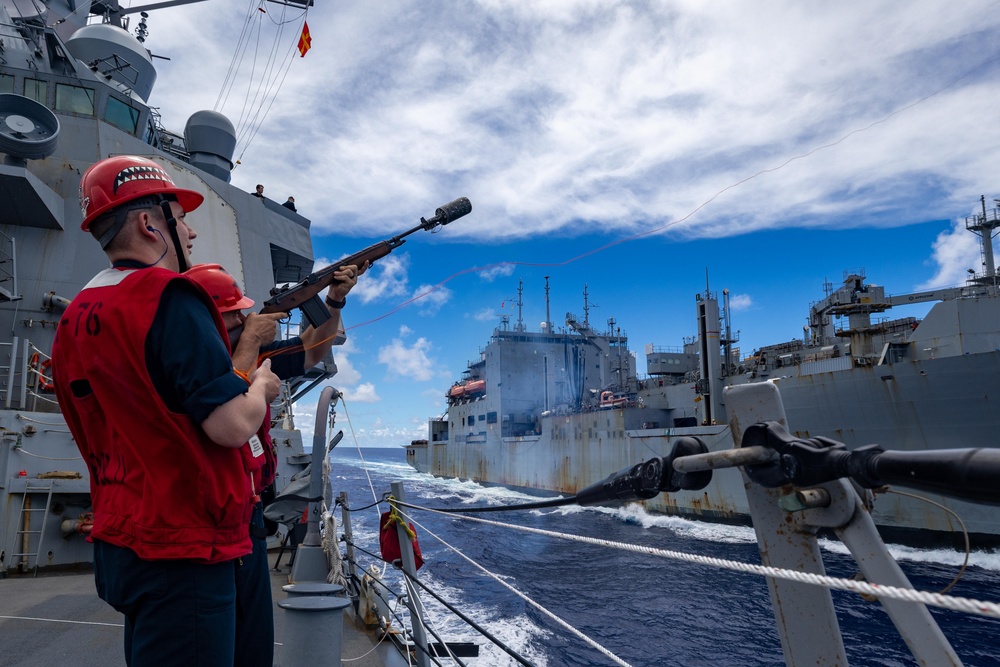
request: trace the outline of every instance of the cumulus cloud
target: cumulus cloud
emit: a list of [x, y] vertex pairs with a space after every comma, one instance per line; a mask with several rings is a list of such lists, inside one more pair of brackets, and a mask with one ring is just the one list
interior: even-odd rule
[[753, 306], [753, 302], [751, 296], [746, 294], [731, 294], [729, 301], [731, 310], [736, 311], [744, 311], [749, 309]]
[[378, 354], [378, 361], [386, 366], [394, 373], [400, 376], [407, 377], [420, 381], [430, 380], [433, 376], [433, 361], [428, 354], [433, 346], [426, 338], [420, 337], [413, 344], [408, 346], [401, 338], [395, 338], [387, 345], [380, 348]]
[[491, 308], [485, 308], [471, 314], [472, 319], [479, 321], [490, 321], [498, 319], [500, 316]]
[[375, 387], [372, 383], [363, 383], [353, 388], [343, 390], [345, 398], [349, 400], [364, 403], [376, 403], [382, 399], [377, 393]]
[[422, 315], [433, 315], [437, 313], [440, 308], [452, 298], [453, 292], [448, 288], [441, 286], [434, 286], [425, 284], [417, 288], [414, 292], [412, 298], [415, 299], [418, 307], [418, 313]]
[[952, 229], [939, 234], [933, 244], [933, 253], [930, 261], [936, 267], [934, 276], [916, 288], [920, 290], [925, 290], [960, 285], [969, 277], [968, 270], [970, 269], [981, 275], [986, 270], [982, 265], [980, 239], [966, 230], [964, 220], [956, 221]]
[[[249, 189], [261, 181], [279, 202], [292, 192], [316, 232], [380, 236], [405, 229], [459, 193], [471, 198], [474, 213], [442, 230], [451, 236], [499, 241], [549, 233], [573, 234], [599, 230], [624, 236], [666, 227], [683, 236], [727, 235], [783, 225], [896, 224], [949, 217], [970, 193], [989, 192], [1000, 129], [988, 100], [996, 95], [996, 65], [982, 48], [1000, 36], [1000, 15], [989, 0], [835, 3], [806, 7], [791, 0], [727, 6], [715, 3], [477, 2], [462, 7], [434, 0], [391, 0], [372, 4], [318, 3], [309, 13], [314, 49], [303, 59], [293, 52], [299, 25], [292, 11], [268, 4], [268, 15], [251, 12], [261, 35], [260, 59], [247, 52], [237, 77], [244, 91], [248, 77], [274, 97], [271, 106], [258, 99], [259, 113], [240, 95], [221, 96], [221, 110], [244, 126], [243, 117], [263, 123], [242, 134], [234, 182]], [[147, 47], [173, 60], [162, 63], [153, 97], [168, 128], [181, 128], [192, 110], [217, 105], [234, 43], [221, 39], [243, 15], [228, 3], [206, 3], [155, 15]], [[408, 294], [402, 274], [387, 273], [388, 282], [361, 282], [359, 294], [368, 299]], [[282, 65], [272, 71], [257, 67], [275, 37]], [[178, 33], [192, 36], [182, 47], [168, 40]], [[448, 24], [450, 39], [442, 43], [437, 26]]]
[[503, 263], [487, 268], [478, 273], [481, 279], [487, 282], [492, 282], [496, 279], [502, 277], [508, 277], [514, 273], [515, 265], [511, 263]]
[[408, 273], [409, 257], [405, 254], [392, 254], [381, 259], [370, 268], [359, 280], [357, 284], [351, 291], [351, 295], [360, 299], [361, 303], [366, 303], [403, 296], [408, 292]]

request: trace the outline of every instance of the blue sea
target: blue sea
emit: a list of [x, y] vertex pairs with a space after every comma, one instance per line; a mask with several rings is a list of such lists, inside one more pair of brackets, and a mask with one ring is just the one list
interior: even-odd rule
[[[419, 579], [538, 667], [584, 667], [616, 664], [454, 553], [448, 543], [632, 665], [700, 667], [784, 666], [765, 581], [762, 577], [546, 537], [415, 510], [419, 543], [425, 560]], [[568, 508], [479, 515], [496, 521], [759, 564], [760, 558], [751, 528], [710, 524], [651, 514], [634, 505], [621, 508]], [[532, 502], [539, 498], [507, 489], [420, 474], [406, 465], [404, 449], [351, 449], [343, 442], [333, 451], [331, 480], [334, 492], [346, 491], [352, 508], [368, 506], [390, 489], [390, 482], [403, 481], [406, 501], [422, 506], [453, 507]], [[918, 665], [879, 605], [845, 592], [832, 592], [851, 665], [887, 667]], [[967, 667], [1000, 666], [1000, 621], [931, 607], [931, 612]], [[921, 550], [889, 545], [891, 551], [917, 590], [937, 591], [951, 582], [965, 555], [950, 550]], [[425, 595], [421, 597], [437, 632], [450, 641], [473, 641], [481, 645], [481, 657], [465, 661], [472, 667], [519, 664]], [[1000, 554], [974, 552], [962, 580], [949, 593], [989, 601], [1000, 601]], [[389, 510], [386, 503], [351, 514], [356, 543], [377, 554], [379, 511]], [[838, 542], [820, 540], [828, 575], [851, 578], [857, 570], [847, 550]], [[398, 574], [389, 568], [385, 575], [394, 591], [404, 590]], [[363, 566], [377, 561], [361, 553]]]

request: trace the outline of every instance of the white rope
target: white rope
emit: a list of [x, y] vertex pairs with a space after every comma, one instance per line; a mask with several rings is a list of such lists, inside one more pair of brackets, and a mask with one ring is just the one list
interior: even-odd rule
[[919, 603], [994, 618], [1000, 618], [1000, 604], [992, 602], [864, 582], [735, 561], [681, 552], [636, 545], [509, 524], [421, 507], [398, 501], [399, 505], [471, 521], [552, 537], [654, 556], [787, 580], [878, 597]]
[[327, 511], [322, 514], [323, 528], [321, 545], [330, 567], [327, 577], [327, 583], [336, 584], [347, 587], [347, 581], [343, 572], [342, 557], [336, 535], [336, 519], [332, 512]]
[[66, 422], [51, 422], [39, 420], [27, 417], [20, 413], [15, 413], [15, 419], [21, 420], [38, 424], [50, 426], [64, 426]]
[[[346, 403], [346, 399], [342, 393], [339, 398], [339, 402], [343, 408], [344, 413], [353, 442], [360, 458], [362, 462], [362, 467], [365, 473], [374, 502], [375, 509], [377, 514], [381, 514], [380, 500], [376, 494], [369, 470], [367, 462], [363, 454], [356, 436]], [[388, 564], [382, 562], [381, 575], [383, 579], [386, 574]]]
[[12, 452], [18, 452], [25, 455], [40, 459], [56, 461], [63, 461], [82, 460], [82, 456], [70, 457], [49, 457], [35, 454], [23, 448], [14, 447]]
[[[538, 603], [533, 600], [523, 593], [497, 576], [450, 544], [411, 517], [404, 515], [404, 519], [412, 522], [462, 558], [529, 604], [544, 614], [575, 636], [591, 646], [622, 667], [630, 667], [632, 666], [596, 641], [572, 626]], [[397, 504], [416, 509], [427, 509], [396, 500]]]
[[[58, 405], [58, 401], [54, 399], [39, 393], [29, 387], [26, 392], [36, 398], [40, 399], [54, 405]], [[38, 423], [44, 423], [43, 421]]]

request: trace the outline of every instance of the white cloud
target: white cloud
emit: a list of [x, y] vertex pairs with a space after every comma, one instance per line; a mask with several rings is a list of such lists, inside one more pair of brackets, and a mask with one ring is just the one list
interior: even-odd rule
[[391, 343], [379, 349], [378, 356], [378, 361], [386, 365], [394, 374], [420, 381], [430, 380], [433, 376], [433, 360], [427, 355], [433, 346], [427, 339], [420, 337], [411, 346], [407, 346], [400, 338], [393, 339]]
[[[973, 194], [993, 188], [991, 156], [1000, 145], [1000, 127], [985, 99], [996, 97], [995, 66], [980, 45], [994, 42], [1000, 32], [1000, 15], [988, 0], [838, 3], [806, 7], [790, 0], [723, 6], [716, 3], [611, 3], [583, 0], [548, 3], [478, 2], [456, 13], [451, 2], [394, 0], [370, 5], [319, 4], [309, 12], [314, 48], [304, 59], [290, 51], [298, 37], [296, 22], [286, 26], [279, 52], [291, 52], [288, 74], [233, 179], [248, 190], [260, 181], [278, 202], [292, 192], [316, 232], [378, 236], [401, 231], [457, 195], [469, 196], [473, 214], [440, 231], [454, 237], [502, 240], [556, 232], [608, 231], [628, 235], [670, 225], [678, 233], [703, 236], [744, 232], [782, 225], [896, 224], [948, 217]], [[173, 60], [163, 63], [151, 103], [161, 107], [167, 127], [179, 129], [193, 110], [215, 105], [238, 33], [230, 28], [241, 15], [230, 3], [207, 3], [153, 14], [147, 47]], [[357, 293], [367, 300], [406, 294], [405, 275], [388, 273], [388, 282], [362, 280]], [[223, 110], [236, 122], [255, 113], [243, 107], [251, 53]], [[181, 48], [168, 39], [175, 33], [192, 36]], [[436, 26], [450, 25], [448, 43], [442, 43]], [[705, 210], [674, 224], [709, 201]], [[285, 11], [268, 5], [271, 18]], [[261, 49], [271, 47], [267, 31]]]
[[357, 284], [351, 291], [351, 295], [357, 297], [363, 303], [403, 296], [407, 293], [409, 257], [405, 254], [393, 254], [379, 260], [363, 275], [359, 279]]
[[337, 387], [350, 386], [358, 383], [361, 379], [361, 373], [353, 366], [348, 352], [341, 348], [334, 348], [333, 352], [334, 356], [334, 360], [337, 367], [337, 373], [332, 379], [330, 383]]
[[433, 315], [445, 304], [450, 300], [453, 295], [452, 291], [446, 287], [429, 285], [420, 285], [414, 292], [413, 298], [416, 302], [418, 307], [418, 313], [422, 315]]
[[381, 397], [377, 393], [375, 387], [372, 383], [363, 383], [352, 389], [345, 389], [344, 394], [345, 398], [350, 401], [354, 401], [362, 403], [373, 403], [381, 401]]
[[500, 277], [507, 277], [513, 274], [515, 267], [515, 265], [511, 263], [501, 263], [489, 267], [479, 272], [480, 278], [487, 282], [491, 282]]
[[744, 311], [749, 309], [753, 306], [753, 302], [751, 296], [746, 294], [737, 294], [733, 295], [730, 295], [729, 304], [732, 311]]
[[968, 270], [970, 269], [981, 275], [985, 270], [982, 264], [979, 238], [966, 230], [964, 220], [956, 222], [951, 230], [939, 234], [933, 244], [932, 263], [936, 265], [935, 275], [924, 283], [916, 287], [919, 291], [961, 285], [969, 277]]
[[491, 308], [484, 308], [471, 315], [472, 318], [477, 321], [490, 321], [499, 319], [500, 316]]

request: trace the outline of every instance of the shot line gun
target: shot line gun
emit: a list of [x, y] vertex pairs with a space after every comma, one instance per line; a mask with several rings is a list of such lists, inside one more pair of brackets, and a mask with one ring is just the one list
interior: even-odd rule
[[405, 237], [417, 231], [424, 230], [430, 231], [437, 227], [446, 225], [470, 213], [472, 208], [469, 198], [461, 197], [436, 209], [434, 217], [427, 219], [421, 217], [420, 224], [403, 233], [365, 248], [307, 276], [297, 283], [271, 289], [271, 298], [264, 302], [261, 314], [284, 312], [289, 312], [295, 308], [301, 309], [305, 317], [313, 327], [319, 327], [331, 317], [319, 293], [335, 282], [334, 272], [344, 266], [355, 265], [361, 268], [367, 261], [369, 266], [379, 259], [387, 255], [405, 242]]

